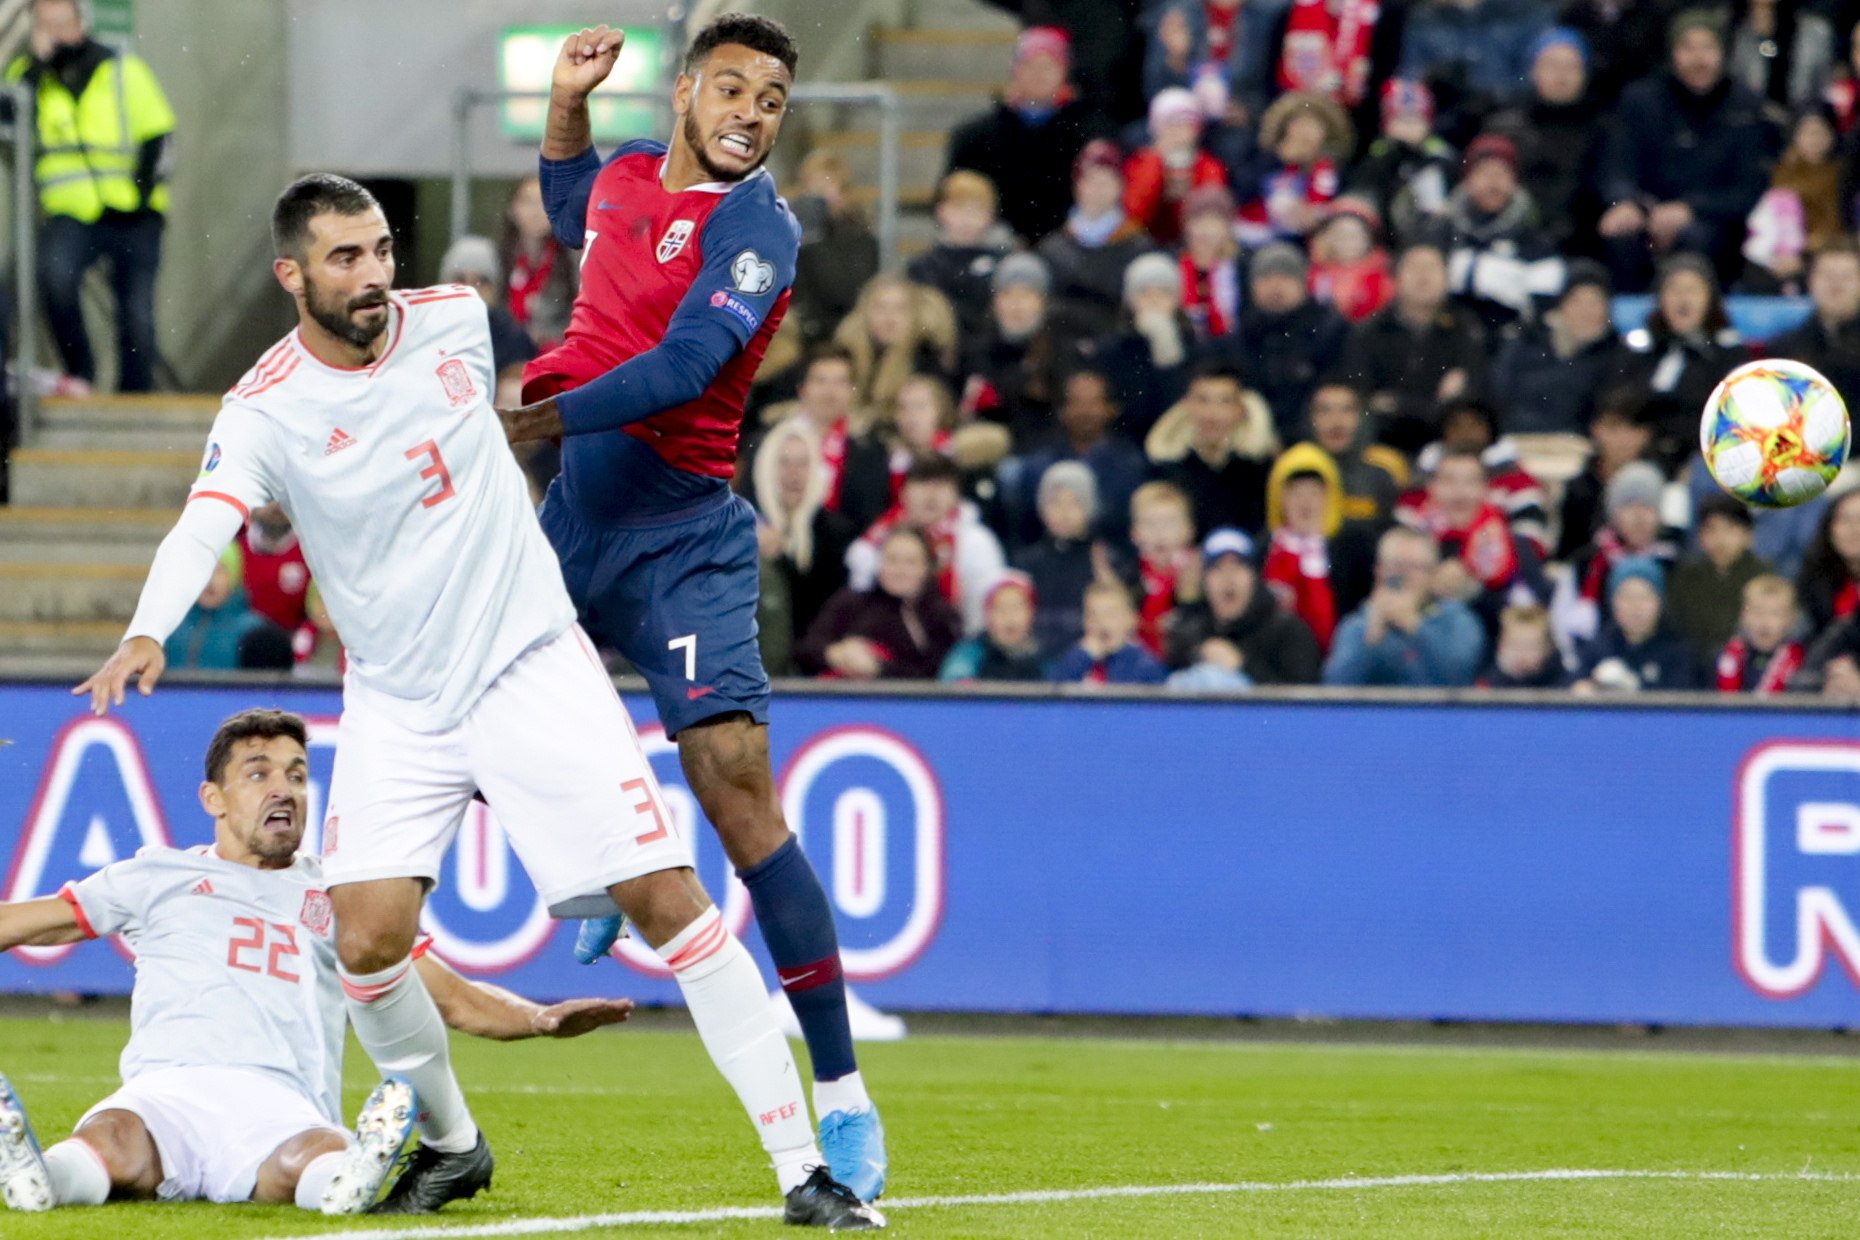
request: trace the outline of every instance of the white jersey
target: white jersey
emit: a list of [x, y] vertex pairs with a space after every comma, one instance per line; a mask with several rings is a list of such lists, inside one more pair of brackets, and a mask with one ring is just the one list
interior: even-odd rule
[[152, 846], [60, 890], [90, 937], [122, 933], [135, 952], [131, 1037], [119, 1064], [125, 1084], [146, 1073], [177, 1067], [246, 1068], [280, 1079], [316, 1102], [328, 1121], [341, 1127], [341, 1062], [346, 1017], [337, 975], [331, 912], [319, 858], [300, 853], [286, 870], [263, 870], [222, 860], [209, 845], [188, 850]]
[[391, 293], [386, 343], [378, 362], [360, 369], [337, 369], [312, 356], [296, 331], [272, 348], [226, 397], [190, 499], [222, 500], [244, 512], [271, 501], [280, 502], [296, 527], [310, 570], [350, 659], [350, 685], [379, 696], [381, 707], [414, 731], [439, 732], [458, 723], [485, 689], [520, 655], [562, 633], [575, 619], [572, 604], [491, 400], [495, 383], [486, 306], [470, 288], [454, 285]]

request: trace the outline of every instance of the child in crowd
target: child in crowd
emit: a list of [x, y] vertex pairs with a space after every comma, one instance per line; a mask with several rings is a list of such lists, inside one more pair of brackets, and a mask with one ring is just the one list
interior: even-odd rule
[[985, 607], [984, 633], [956, 645], [944, 661], [938, 677], [945, 681], [1042, 681], [1043, 667], [1039, 649], [1033, 637], [1036, 597], [1032, 579], [1023, 572], [1009, 571], [1002, 574], [988, 592]]
[[1772, 172], [1771, 187], [1752, 210], [1743, 254], [1750, 263], [1743, 286], [1752, 293], [1799, 295], [1803, 290], [1807, 255], [1843, 234], [1840, 189], [1843, 177], [1843, 156], [1836, 150], [1837, 136], [1832, 116], [1826, 105], [1816, 104], [1797, 113], [1792, 124], [1788, 146]]
[[1661, 472], [1649, 462], [1632, 462], [1618, 471], [1604, 491], [1607, 523], [1573, 563], [1573, 571], [1560, 582], [1553, 610], [1559, 634], [1573, 644], [1595, 636], [1615, 568], [1629, 558], [1650, 558], [1661, 565], [1661, 590], [1664, 594], [1665, 576], [1678, 557], [1678, 544], [1663, 525], [1660, 509], [1665, 485]]
[[1223, 186], [1207, 186], [1192, 190], [1183, 202], [1184, 244], [1180, 260], [1183, 284], [1183, 307], [1200, 342], [1224, 336], [1232, 332], [1240, 311], [1241, 285], [1238, 263], [1239, 249], [1234, 233], [1235, 211], [1232, 197]]
[[1443, 209], [1454, 183], [1458, 160], [1454, 147], [1433, 133], [1434, 101], [1431, 91], [1419, 80], [1396, 78], [1385, 83], [1380, 96], [1381, 131], [1354, 172], [1349, 191], [1366, 199], [1385, 220], [1390, 219], [1400, 197], [1403, 211], [1415, 217], [1400, 220], [1404, 226], [1435, 215]]
[[1159, 684], [1167, 678], [1167, 670], [1153, 653], [1134, 640], [1139, 618], [1123, 585], [1110, 581], [1097, 581], [1087, 588], [1084, 598], [1084, 635], [1080, 642], [1053, 662], [1046, 678], [1059, 683], [1113, 684]]
[[1543, 608], [1532, 604], [1507, 607], [1500, 617], [1500, 630], [1491, 664], [1477, 682], [1479, 687], [1490, 689], [1556, 689], [1564, 683], [1565, 674], [1552, 639], [1549, 613]]
[[1191, 190], [1205, 186], [1225, 186], [1227, 178], [1226, 170], [1215, 157], [1200, 148], [1202, 110], [1191, 92], [1185, 88], [1171, 87], [1158, 92], [1149, 105], [1149, 129], [1152, 144], [1136, 152], [1125, 165], [1125, 212], [1159, 243], [1171, 246], [1181, 238], [1184, 224], [1182, 208]]
[[1163, 648], [1163, 619], [1181, 602], [1192, 601], [1199, 596], [1199, 561], [1194, 543], [1195, 529], [1190, 499], [1181, 489], [1167, 482], [1149, 482], [1138, 488], [1131, 498], [1131, 541], [1137, 554], [1134, 586], [1138, 604], [1137, 637], [1149, 651], [1160, 653]]
[[1036, 503], [1044, 534], [1037, 542], [1016, 552], [1014, 566], [1028, 575], [1036, 602], [1034, 631], [1042, 652], [1050, 658], [1077, 640], [1083, 631], [1082, 602], [1085, 589], [1097, 573], [1090, 529], [1098, 509], [1096, 480], [1089, 467], [1078, 461], [1060, 461], [1048, 467], [1040, 479]]
[[1316, 445], [1305, 443], [1288, 448], [1274, 464], [1268, 483], [1268, 524], [1272, 532], [1261, 574], [1284, 608], [1302, 619], [1316, 638], [1321, 651], [1328, 652], [1340, 613], [1330, 543], [1342, 523], [1342, 495], [1335, 463]]
[[1350, 323], [1360, 322], [1387, 305], [1395, 293], [1387, 248], [1381, 244], [1381, 218], [1365, 199], [1346, 196], [1332, 202], [1310, 240], [1311, 260], [1308, 278], [1312, 298], [1331, 306]]
[[968, 339], [982, 332], [988, 321], [995, 267], [1008, 251], [993, 235], [998, 221], [998, 199], [995, 187], [985, 175], [960, 168], [947, 174], [937, 186], [934, 209], [938, 237], [930, 248], [910, 261], [906, 271], [912, 282], [939, 290], [954, 308], [962, 338]]
[[1604, 490], [1618, 471], [1633, 462], [1644, 460], [1652, 447], [1654, 422], [1644, 394], [1633, 386], [1621, 385], [1604, 390], [1589, 420], [1590, 454], [1582, 472], [1565, 485], [1560, 510], [1560, 533], [1555, 558], [1567, 562], [1583, 551], [1601, 530], [1606, 522]]
[[1804, 645], [1792, 638], [1801, 620], [1794, 585], [1782, 577], [1767, 573], [1754, 577], [1744, 587], [1738, 632], [1724, 647], [1716, 663], [1716, 685], [1720, 692], [1783, 693], [1791, 677], [1801, 668], [1804, 660]]
[[1348, 157], [1351, 131], [1347, 117], [1340, 106], [1326, 96], [1296, 90], [1279, 97], [1265, 113], [1260, 126], [1261, 167], [1252, 179], [1254, 192], [1240, 211], [1240, 239], [1253, 248], [1277, 240], [1295, 240], [1304, 238], [1322, 218], [1322, 210], [1340, 191], [1339, 163]]
[[1596, 638], [1582, 647], [1571, 687], [1580, 694], [1604, 690], [1689, 690], [1697, 687], [1696, 661], [1686, 644], [1663, 623], [1664, 566], [1651, 556], [1631, 556], [1616, 562], [1608, 580], [1609, 621]]

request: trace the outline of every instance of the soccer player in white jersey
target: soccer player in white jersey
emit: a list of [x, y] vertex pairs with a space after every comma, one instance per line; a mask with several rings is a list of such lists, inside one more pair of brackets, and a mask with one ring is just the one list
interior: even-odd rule
[[[370, 1098], [353, 1139], [339, 1125], [344, 1016], [337, 980], [330, 911], [318, 858], [297, 852], [306, 824], [308, 769], [304, 721], [284, 711], [252, 709], [224, 721], [208, 747], [200, 800], [214, 820], [214, 844], [190, 849], [148, 848], [48, 897], [0, 906], [0, 951], [23, 945], [59, 945], [120, 933], [137, 951], [131, 1038], [121, 1058], [122, 1088], [86, 1111], [72, 1136], [41, 1153], [16, 1093], [0, 1075], [0, 1198], [16, 1210], [38, 1210], [124, 1199], [290, 1202], [329, 1213], [357, 1213], [370, 1207], [412, 1125], [417, 1102], [405, 1081], [385, 1080]], [[632, 1005], [626, 1000], [583, 999], [544, 1008], [498, 988], [466, 981], [422, 950], [416, 967], [449, 1026], [488, 1038], [572, 1037], [625, 1019]]]
[[103, 712], [133, 680], [148, 694], [164, 668], [161, 643], [179, 623], [252, 507], [278, 501], [289, 515], [349, 659], [324, 836], [324, 874], [334, 906], [339, 972], [353, 1029], [381, 1072], [410, 1081], [424, 1108], [419, 1149], [379, 1209], [390, 1212], [430, 1211], [487, 1183], [493, 1162], [450, 1068], [444, 1025], [411, 962], [421, 904], [474, 793], [487, 797], [541, 896], [558, 918], [621, 911], [673, 971], [707, 1050], [742, 1102], [774, 1166], [790, 1223], [844, 1228], [879, 1228], [884, 1220], [831, 1178], [817, 1147], [793, 1056], [769, 1011], [759, 970], [704, 891], [625, 711], [586, 640], [492, 403], [494, 380], [485, 304], [463, 285], [395, 292], [392, 238], [378, 204], [364, 188], [339, 176], [309, 175], [285, 189], [274, 210], [275, 275], [297, 304], [298, 324], [225, 398], [188, 505], [160, 547], [124, 642], [102, 669], [75, 690]]

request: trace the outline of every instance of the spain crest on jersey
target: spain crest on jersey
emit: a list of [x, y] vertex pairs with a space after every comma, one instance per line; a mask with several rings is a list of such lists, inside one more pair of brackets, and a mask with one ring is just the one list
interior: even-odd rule
[[684, 249], [694, 230], [694, 221], [687, 219], [673, 220], [659, 241], [656, 252], [657, 261], [663, 264], [674, 258]]
[[300, 923], [314, 935], [320, 938], [328, 936], [331, 927], [333, 910], [330, 898], [326, 892], [319, 890], [312, 890], [306, 893], [300, 915]]
[[466, 404], [476, 395], [475, 386], [463, 361], [453, 357], [441, 364], [436, 371], [451, 407], [456, 408]]

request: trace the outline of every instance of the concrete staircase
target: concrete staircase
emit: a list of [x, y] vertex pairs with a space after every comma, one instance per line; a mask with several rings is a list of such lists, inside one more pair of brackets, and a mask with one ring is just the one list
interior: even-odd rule
[[220, 400], [210, 396], [157, 395], [151, 396], [97, 396], [44, 402], [40, 429], [12, 458], [11, 506], [0, 507], [0, 671], [65, 671], [95, 665], [114, 647], [132, 613], [155, 548], [174, 520], [199, 467], [203, 444]]

